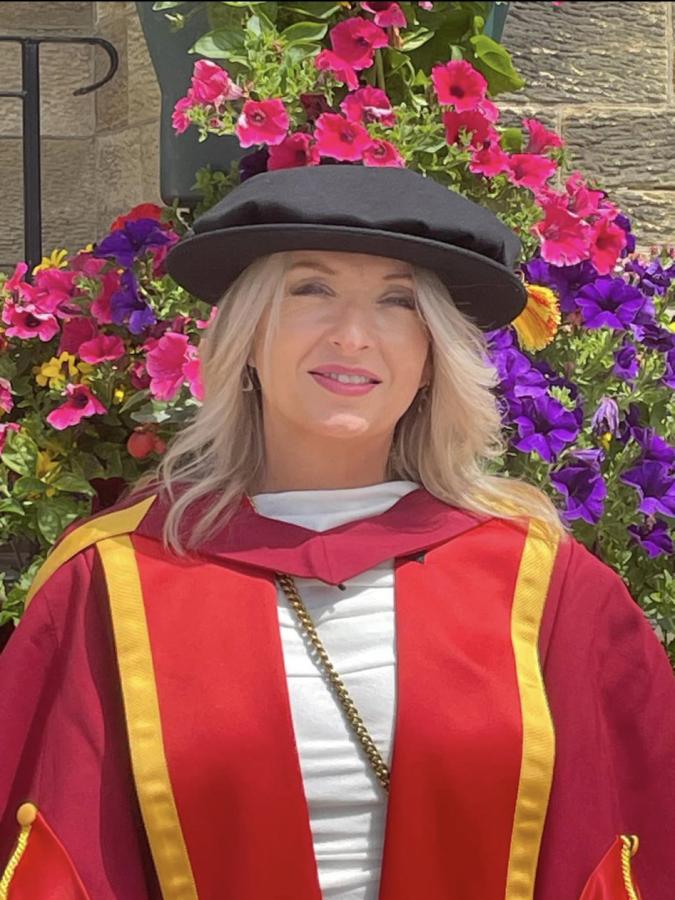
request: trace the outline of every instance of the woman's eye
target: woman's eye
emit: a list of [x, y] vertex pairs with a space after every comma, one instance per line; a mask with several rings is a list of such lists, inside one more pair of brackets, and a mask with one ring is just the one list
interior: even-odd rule
[[408, 309], [415, 309], [415, 301], [412, 297], [408, 296], [395, 296], [386, 298], [381, 302], [388, 303], [393, 303], [394, 305], [398, 305]]
[[316, 293], [325, 292], [325, 288], [321, 284], [317, 283], [306, 283], [308, 284], [301, 285], [293, 289], [291, 293], [294, 294], [301, 294]]

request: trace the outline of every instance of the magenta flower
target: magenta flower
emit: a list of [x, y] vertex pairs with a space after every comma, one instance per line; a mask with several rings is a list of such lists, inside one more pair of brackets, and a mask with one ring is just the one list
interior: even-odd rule
[[363, 156], [363, 151], [373, 142], [367, 131], [362, 125], [349, 121], [339, 114], [325, 113], [317, 120], [315, 128], [316, 145], [321, 156], [326, 156], [345, 161], [360, 161]]
[[33, 297], [32, 302], [40, 312], [47, 313], [62, 317], [77, 311], [77, 307], [68, 305], [72, 299], [75, 288], [74, 281], [76, 272], [54, 268], [49, 268], [37, 271], [33, 283]]
[[100, 277], [102, 269], [106, 267], [107, 263], [106, 259], [101, 259], [94, 257], [92, 252], [81, 251], [73, 257], [70, 263], [70, 268], [74, 271], [91, 278]]
[[556, 132], [548, 130], [541, 122], [534, 118], [523, 119], [522, 122], [529, 134], [529, 140], [524, 152], [528, 154], [541, 154], [545, 151], [553, 148], [563, 146], [563, 140]]
[[626, 232], [618, 225], [604, 217], [600, 217], [591, 227], [590, 238], [590, 257], [591, 261], [600, 275], [608, 275], [614, 268], [627, 239]]
[[565, 187], [568, 199], [567, 206], [569, 211], [582, 218], [597, 214], [604, 194], [600, 191], [595, 191], [590, 189], [584, 180], [580, 172], [574, 171], [569, 177], [566, 182]]
[[7, 413], [11, 411], [14, 405], [12, 398], [11, 384], [7, 379], [0, 377], [0, 409]]
[[446, 140], [449, 145], [457, 144], [463, 131], [468, 135], [470, 147], [479, 147], [488, 142], [498, 140], [498, 135], [489, 119], [477, 110], [458, 112], [454, 110], [448, 110], [443, 113], [442, 120], [445, 128]]
[[303, 132], [297, 132], [287, 136], [281, 143], [270, 148], [267, 168], [270, 170], [319, 164], [320, 159], [317, 147], [313, 144], [311, 135]]
[[314, 63], [316, 68], [321, 71], [327, 70], [331, 72], [335, 79], [347, 85], [350, 91], [358, 88], [358, 77], [354, 68], [346, 62], [334, 52], [325, 48], [318, 55], [314, 57]]
[[59, 331], [58, 321], [52, 314], [39, 311], [32, 303], [22, 307], [16, 305], [12, 300], [7, 300], [4, 305], [2, 316], [2, 321], [9, 326], [4, 332], [9, 337], [17, 337], [23, 339], [29, 339], [37, 337], [43, 342], [51, 340]]
[[236, 100], [242, 97], [244, 91], [232, 81], [228, 72], [220, 66], [210, 60], [204, 59], [195, 63], [192, 79], [192, 96], [201, 103], [208, 103], [217, 106], [224, 101]]
[[500, 111], [498, 106], [486, 98], [477, 103], [476, 109], [489, 121], [493, 123], [497, 122], [500, 117]]
[[90, 307], [90, 312], [99, 324], [109, 324], [113, 322], [112, 309], [112, 298], [121, 290], [120, 273], [114, 269], [105, 273], [102, 277], [100, 290]]
[[196, 399], [200, 401], [204, 400], [204, 390], [201, 371], [201, 360], [196, 356], [187, 361], [183, 368], [184, 374], [191, 392]]
[[378, 122], [385, 126], [395, 125], [396, 117], [392, 109], [391, 103], [386, 93], [380, 89], [368, 86], [349, 93], [339, 105], [348, 120], [362, 124], [366, 124], [370, 122]]
[[533, 233], [541, 239], [541, 255], [545, 261], [558, 266], [573, 265], [587, 258], [589, 238], [589, 225], [567, 210], [564, 198], [556, 196], [552, 199], [548, 198], [540, 205], [545, 214], [543, 219], [533, 226]]
[[11, 422], [7, 423], [0, 423], [0, 453], [4, 452], [7, 435], [10, 431], [18, 432], [20, 430], [20, 426], [18, 423]]
[[4, 283], [4, 288], [9, 291], [20, 291], [26, 284], [23, 279], [28, 269], [26, 262], [19, 262], [10, 278]]
[[405, 167], [405, 161], [397, 148], [390, 142], [383, 140], [374, 140], [363, 150], [363, 164], [367, 166], [378, 166]]
[[487, 80], [467, 60], [453, 60], [441, 65], [437, 65], [432, 68], [431, 76], [436, 95], [440, 104], [447, 105], [453, 105], [457, 112], [465, 112], [475, 110], [480, 102], [485, 99], [487, 88]]
[[178, 134], [182, 134], [189, 128], [192, 123], [187, 114], [189, 110], [193, 108], [197, 105], [191, 89], [186, 96], [179, 99], [175, 105], [172, 114], [172, 126]]
[[95, 396], [87, 385], [81, 384], [67, 384], [65, 391], [68, 398], [66, 402], [54, 410], [46, 417], [46, 421], [59, 431], [79, 423], [83, 418], [106, 413], [106, 408]]
[[402, 28], [408, 24], [404, 13], [400, 6], [397, 2], [361, 2], [360, 6], [364, 9], [374, 14], [374, 21], [376, 25], [383, 28], [390, 27]]
[[83, 343], [79, 349], [78, 354], [83, 361], [90, 363], [99, 363], [105, 361], [110, 361], [118, 359], [124, 355], [125, 351], [125, 347], [124, 343], [120, 337], [116, 335], [107, 335], [99, 334], [94, 338]]
[[370, 67], [373, 62], [373, 56], [375, 49], [387, 46], [388, 42], [387, 33], [370, 21], [359, 17], [353, 17], [342, 21], [333, 27], [329, 33], [332, 48], [336, 55], [354, 69], [359, 70]]
[[525, 154], [514, 154], [510, 156], [508, 180], [515, 185], [528, 188], [536, 194], [543, 188], [545, 184], [558, 168], [556, 162], [545, 157], [534, 154], [523, 153]]
[[501, 173], [510, 171], [510, 158], [508, 154], [502, 150], [497, 142], [492, 141], [487, 143], [483, 148], [474, 148], [469, 165], [469, 169], [472, 173], [485, 175], [487, 177], [493, 177]]
[[289, 115], [280, 99], [276, 98], [262, 101], [247, 100], [234, 128], [242, 147], [247, 147], [260, 143], [268, 145], [275, 145], [281, 143], [286, 135], [289, 125]]
[[89, 317], [80, 315], [64, 321], [57, 353], [59, 355], [64, 352], [76, 355], [81, 345], [86, 342], [94, 338], [98, 334], [98, 330], [94, 321]]
[[[168, 401], [174, 398], [187, 378], [185, 366], [197, 357], [197, 348], [190, 344], [187, 336], [173, 332], [168, 332], [156, 342], [148, 352], [146, 358], [146, 369], [151, 378], [150, 385], [150, 391], [158, 400]], [[188, 372], [194, 381], [194, 367], [189, 367]]]

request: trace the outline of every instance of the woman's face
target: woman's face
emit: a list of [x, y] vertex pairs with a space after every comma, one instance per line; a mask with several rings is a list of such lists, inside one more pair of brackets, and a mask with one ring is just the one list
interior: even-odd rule
[[263, 338], [269, 315], [267, 310], [260, 323], [250, 362], [256, 367], [261, 384], [265, 427], [277, 426], [276, 433], [308, 432], [318, 436], [344, 438], [363, 436], [374, 437], [393, 433], [394, 425], [409, 407], [420, 387], [429, 381], [430, 367], [427, 361], [429, 346], [427, 334], [415, 307], [413, 284], [409, 264], [395, 259], [348, 252], [294, 251], [279, 312], [278, 330], [273, 336], [268, 360], [263, 359]]

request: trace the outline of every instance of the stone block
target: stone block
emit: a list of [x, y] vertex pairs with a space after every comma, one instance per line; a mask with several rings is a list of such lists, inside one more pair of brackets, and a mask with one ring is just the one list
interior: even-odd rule
[[565, 115], [563, 122], [563, 133], [573, 161], [586, 174], [595, 178], [604, 187], [610, 189], [621, 188], [654, 191], [675, 190], [675, 109], [656, 112], [636, 112], [618, 109]]
[[632, 228], [637, 240], [639, 250], [646, 250], [652, 244], [675, 246], [675, 192], [664, 190], [645, 190], [620, 188], [612, 192], [612, 198], [632, 221]]
[[[92, 55], [94, 51], [90, 45], [42, 44], [40, 51], [40, 77], [41, 113], [40, 122], [41, 132], [44, 137], [70, 137], [91, 135], [94, 130], [94, 94], [74, 96], [74, 91], [93, 82]], [[0, 82], [5, 90], [21, 90], [21, 51], [18, 44], [3, 44], [0, 56]], [[0, 121], [0, 136], [20, 136], [22, 132], [23, 103], [18, 99], [3, 97]]]
[[93, 27], [94, 3], [88, 2], [2, 2], [2, 10], [0, 18], [0, 31], [5, 34], [15, 32], [38, 32], [52, 29], [83, 31], [91, 31]]
[[[126, 19], [111, 18], [100, 24], [97, 30], [99, 36], [109, 41], [115, 48], [119, 56], [119, 66], [112, 79], [95, 92], [96, 102], [96, 128], [97, 132], [119, 129], [125, 127], [128, 123], [129, 104], [128, 99], [128, 68]], [[101, 47], [95, 50], [96, 80], [102, 78], [109, 69], [109, 57]]]
[[23, 256], [23, 201], [22, 150], [20, 138], [2, 137], [0, 141], [0, 168], [3, 184], [3, 206], [2, 223], [0, 227], [0, 267], [5, 271], [12, 271], [15, 265]]
[[130, 127], [119, 132], [96, 136], [96, 185], [95, 198], [97, 210], [97, 224], [96, 235], [97, 239], [106, 234], [114, 218], [125, 213], [133, 206], [143, 201], [143, 179], [142, 150], [139, 129]]
[[161, 94], [156, 75], [138, 15], [134, 13], [128, 16], [127, 21], [128, 68], [129, 98], [129, 123], [138, 123], [156, 120], [160, 116], [161, 106]]
[[163, 205], [160, 195], [160, 163], [159, 134], [160, 124], [157, 120], [153, 122], [147, 123], [139, 128], [141, 148], [143, 202], [152, 202]]
[[124, 0], [113, 0], [113, 2], [95, 2], [95, 19], [97, 23], [108, 20], [115, 19], [123, 19], [127, 15], [135, 11], [135, 3]]
[[516, 67], [527, 83], [523, 90], [507, 96], [536, 104], [561, 104], [568, 105], [591, 104], [624, 106], [643, 105], [649, 106], [666, 102], [669, 65], [668, 27], [669, 3], [643, 2], [596, 2], [566, 3], [558, 8], [547, 2], [511, 2], [502, 41], [512, 54]]
[[64, 247], [71, 252], [76, 252], [95, 239], [96, 219], [95, 186], [95, 139], [91, 138], [69, 140], [47, 139], [43, 146], [43, 246], [46, 253], [57, 247]]

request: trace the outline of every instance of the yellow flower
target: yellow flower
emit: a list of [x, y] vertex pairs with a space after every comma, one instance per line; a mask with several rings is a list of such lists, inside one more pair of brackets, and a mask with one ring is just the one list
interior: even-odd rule
[[60, 463], [52, 458], [49, 451], [38, 451], [37, 456], [36, 473], [36, 477], [41, 478], [47, 475], [55, 469], [59, 467]]
[[556, 295], [551, 289], [538, 285], [526, 284], [527, 296], [527, 303], [525, 309], [513, 322], [517, 332], [521, 346], [527, 350], [541, 350], [553, 341], [561, 321], [561, 314]]
[[58, 357], [53, 357], [47, 362], [38, 367], [34, 367], [32, 370], [36, 377], [36, 381], [39, 385], [44, 387], [48, 384], [51, 389], [59, 389], [64, 387], [67, 379], [72, 378], [78, 374], [78, 367], [75, 363], [75, 356], [64, 351]]
[[671, 332], [675, 332], [675, 321], [673, 321], [666, 326]]
[[610, 444], [612, 440], [612, 432], [607, 432], [601, 435], [599, 439], [601, 444], [605, 451], [608, 451]]
[[41, 270], [52, 268], [66, 268], [68, 264], [67, 261], [68, 252], [64, 249], [57, 250], [53, 250], [49, 257], [43, 257], [41, 263], [33, 268], [33, 274]]
[[117, 404], [122, 403], [125, 398], [125, 391], [123, 387], [118, 387], [114, 390], [113, 397], [113, 404]]
[[90, 243], [85, 246], [80, 252], [85, 253], [91, 253], [94, 249], [94, 244], [90, 242]]
[[45, 493], [47, 497], [51, 497], [55, 495], [57, 491], [55, 487], [51, 486], [46, 489]]

